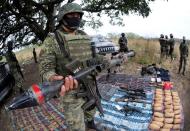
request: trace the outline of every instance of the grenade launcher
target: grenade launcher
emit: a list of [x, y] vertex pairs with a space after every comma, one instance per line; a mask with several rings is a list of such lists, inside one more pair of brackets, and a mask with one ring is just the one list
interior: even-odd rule
[[[116, 59], [111, 60], [108, 66], [104, 64], [96, 64], [92, 66], [82, 69], [77, 72], [71, 72], [74, 78], [81, 84], [85, 87], [85, 91], [81, 93], [79, 89], [78, 97], [86, 97], [87, 102], [81, 107], [85, 110], [87, 110], [93, 106], [96, 106], [102, 116], [103, 114], [103, 110], [101, 104], [100, 98], [98, 94], [97, 88], [93, 88], [87, 84], [89, 83], [85, 81], [87, 77], [87, 76], [92, 75], [90, 76], [95, 76], [102, 71], [122, 64], [124, 60], [124, 57], [132, 57], [136, 54], [135, 53], [134, 51], [131, 51], [124, 56]], [[60, 81], [46, 82], [39, 84], [34, 84], [27, 90], [24, 93], [17, 97], [12, 100], [6, 107], [7, 110], [13, 110], [18, 109], [35, 106], [42, 104], [46, 102], [51, 99], [60, 92], [61, 86], [62, 85], [64, 84], [64, 80], [58, 80]], [[75, 60], [65, 66], [69, 69], [73, 68], [74, 65], [77, 65], [78, 62], [79, 61]]]

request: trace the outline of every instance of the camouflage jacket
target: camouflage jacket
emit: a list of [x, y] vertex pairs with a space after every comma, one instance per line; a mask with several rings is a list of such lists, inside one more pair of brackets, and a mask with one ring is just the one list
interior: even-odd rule
[[184, 43], [182, 42], [179, 47], [180, 52], [180, 56], [183, 57], [188, 57], [189, 51], [188, 50], [188, 46], [186, 42]]
[[[58, 43], [55, 37], [54, 33], [49, 35], [48, 36], [43, 43], [44, 47], [41, 51], [40, 54], [40, 62], [39, 66], [40, 74], [42, 78], [43, 81], [48, 81], [50, 77], [51, 76], [56, 74], [65, 76], [69, 74], [66, 70], [65, 65], [70, 62], [65, 56], [63, 52], [60, 48]], [[90, 44], [90, 40], [88, 36], [87, 36], [85, 32], [78, 30], [74, 33], [76, 34], [68, 34], [62, 30], [59, 30], [59, 31], [64, 42], [64, 46], [66, 51], [71, 55], [69, 56], [73, 59], [76, 59], [83, 63], [92, 58], [92, 53]], [[97, 59], [102, 62], [106, 60], [102, 57], [104, 56], [98, 56]]]

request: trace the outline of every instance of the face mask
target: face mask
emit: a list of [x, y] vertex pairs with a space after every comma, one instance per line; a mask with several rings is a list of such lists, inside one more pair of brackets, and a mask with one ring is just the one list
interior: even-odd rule
[[72, 30], [76, 30], [79, 26], [81, 21], [81, 19], [76, 17], [69, 18], [65, 16], [63, 19], [63, 24], [68, 28]]

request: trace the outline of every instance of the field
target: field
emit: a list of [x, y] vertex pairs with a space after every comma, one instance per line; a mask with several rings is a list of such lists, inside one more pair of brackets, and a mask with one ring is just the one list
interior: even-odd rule
[[[142, 66], [144, 66], [155, 63], [159, 67], [161, 67], [169, 70], [171, 75], [171, 81], [175, 82], [174, 83], [174, 86], [179, 93], [182, 102], [185, 118], [185, 126], [184, 131], [188, 131], [189, 128], [190, 130], [190, 114], [189, 110], [190, 106], [190, 86], [189, 88], [190, 82], [190, 68], [188, 63], [187, 67], [187, 71], [185, 76], [180, 75], [182, 74], [177, 74], [179, 62], [179, 50], [178, 52], [179, 43], [176, 43], [174, 55], [175, 57], [174, 61], [171, 62], [170, 58], [166, 59], [165, 58], [161, 64], [159, 64], [160, 53], [160, 49], [159, 42], [156, 40], [134, 39], [133, 40], [129, 40], [129, 49], [135, 50], [136, 54], [135, 58], [129, 59], [128, 63], [123, 66], [122, 67], [122, 72], [124, 72], [130, 75], [140, 75], [140, 71]], [[26, 81], [25, 79], [24, 87], [28, 87], [33, 83], [38, 83], [40, 80], [38, 70], [38, 64], [35, 64], [32, 55], [32, 48], [28, 48], [26, 49], [16, 53], [18, 59], [21, 64], [25, 77]], [[0, 127], [4, 127], [4, 129], [7, 129], [6, 117], [5, 116], [1, 114], [0, 119]], [[38, 54], [40, 53], [41, 47], [36, 47], [37, 53]]]

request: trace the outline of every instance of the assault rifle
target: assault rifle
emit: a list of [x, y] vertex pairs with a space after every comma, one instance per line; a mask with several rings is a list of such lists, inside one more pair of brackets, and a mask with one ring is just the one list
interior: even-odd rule
[[136, 90], [124, 88], [120, 88], [119, 91], [125, 92], [129, 95], [134, 96], [138, 96], [144, 98], [146, 98], [146, 94], [144, 90], [145, 89], [134, 89]]
[[152, 103], [148, 102], [144, 99], [134, 98], [136, 99], [130, 98], [124, 97], [126, 98], [122, 97], [124, 98], [118, 98], [114, 100], [117, 102], [133, 102], [146, 104], [150, 104]]
[[126, 105], [125, 107], [124, 105], [124, 109], [121, 111], [124, 111], [126, 115], [130, 115], [128, 114], [135, 112], [140, 113], [144, 113], [139, 109], [137, 109]]
[[[91, 75], [92, 76], [96, 76], [96, 75], [104, 70], [111, 68], [118, 65], [122, 64], [124, 60], [124, 58], [121, 58], [117, 59], [111, 60], [108, 66], [105, 64], [99, 64], [84, 68], [85, 69], [75, 68], [75, 71], [71, 70], [73, 67], [78, 67], [75, 65], [78, 65], [77, 60], [72, 61], [72, 62], [65, 66], [69, 69], [70, 69], [71, 75], [73, 75], [76, 80], [80, 83], [86, 88], [84, 92], [80, 92], [79, 98], [81, 96], [87, 98], [87, 102], [81, 107], [85, 110], [89, 109], [92, 106], [96, 106], [102, 116], [103, 114], [103, 110], [101, 106], [101, 103], [100, 98], [98, 95], [98, 91], [90, 87], [86, 81], [87, 76]], [[62, 85], [64, 84], [64, 80], [58, 80], [60, 81], [46, 82], [39, 84], [34, 84], [26, 91], [21, 95], [17, 97], [6, 106], [7, 111], [8, 110], [13, 110], [18, 109], [35, 106], [42, 104], [46, 102], [52, 98], [60, 92], [61, 86]], [[132, 57], [135, 55], [134, 51], [130, 52], [123, 57]]]

